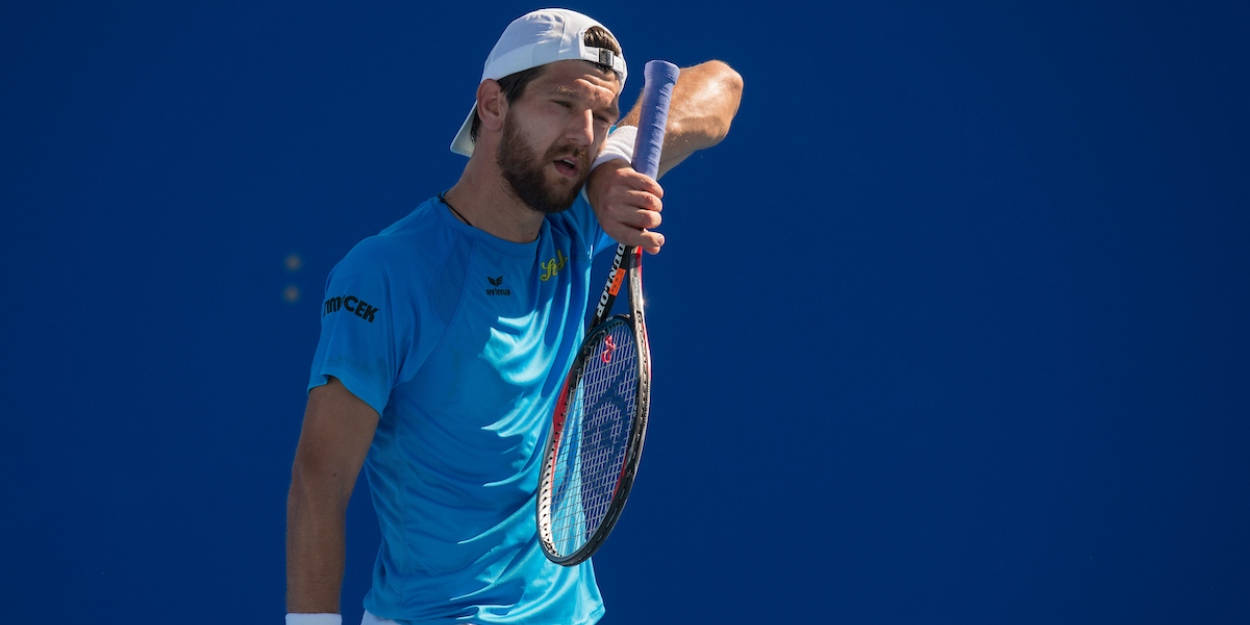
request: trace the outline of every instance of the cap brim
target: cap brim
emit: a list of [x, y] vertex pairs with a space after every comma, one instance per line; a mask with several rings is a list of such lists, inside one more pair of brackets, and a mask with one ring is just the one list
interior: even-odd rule
[[474, 151], [475, 143], [471, 136], [471, 129], [476, 107], [475, 103], [466, 118], [459, 131], [453, 140], [450, 146], [451, 151], [466, 157], [471, 157]]

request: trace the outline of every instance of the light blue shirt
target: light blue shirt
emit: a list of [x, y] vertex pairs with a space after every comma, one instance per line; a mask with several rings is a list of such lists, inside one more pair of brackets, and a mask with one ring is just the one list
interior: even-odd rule
[[566, 568], [547, 561], [537, 541], [534, 515], [542, 452], [556, 395], [583, 334], [592, 257], [602, 232], [583, 194], [566, 212], [547, 216], [536, 241], [521, 244], [505, 241], [458, 221], [436, 197], [426, 201], [405, 218], [355, 246], [329, 274], [320, 336], [311, 371], [310, 390], [334, 376], [381, 415], [364, 467], [380, 527], [381, 542], [365, 607], [376, 616], [413, 624], [460, 623], [592, 624], [604, 614], [590, 562]]

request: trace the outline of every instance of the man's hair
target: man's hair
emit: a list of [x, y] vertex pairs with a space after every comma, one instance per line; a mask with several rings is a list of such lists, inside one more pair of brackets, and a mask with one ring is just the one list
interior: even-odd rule
[[[541, 65], [505, 76], [497, 80], [509, 104], [520, 98], [528, 84], [540, 76], [545, 66]], [[583, 38], [583, 42], [586, 46], [609, 49], [619, 56], [622, 52], [619, 45], [608, 31], [598, 26], [592, 26], [586, 32]], [[481, 121], [475, 106], [474, 115], [470, 130], [470, 136], [476, 142]], [[594, 63], [600, 68], [607, 71], [612, 71], [611, 66]]]

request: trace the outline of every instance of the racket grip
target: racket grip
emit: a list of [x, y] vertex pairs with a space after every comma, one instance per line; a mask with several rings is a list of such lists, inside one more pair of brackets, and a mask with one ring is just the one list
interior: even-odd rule
[[654, 179], [658, 175], [671, 95], [681, 70], [675, 65], [663, 60], [653, 60], [646, 63], [644, 70], [645, 81], [641, 101], [640, 118], [632, 164], [633, 169]]

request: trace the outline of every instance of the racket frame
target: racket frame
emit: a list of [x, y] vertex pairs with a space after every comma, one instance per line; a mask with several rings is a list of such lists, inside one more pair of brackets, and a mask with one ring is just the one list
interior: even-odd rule
[[[619, 244], [609, 278], [598, 304], [592, 325], [580, 348], [559, 395], [543, 458], [539, 485], [537, 519], [539, 542], [549, 560], [565, 566], [573, 566], [586, 560], [598, 549], [613, 529], [628, 499], [640, 462], [648, 418], [651, 380], [650, 352], [646, 329], [641, 274], [641, 248]], [[587, 359], [598, 357], [602, 336], [606, 333], [610, 319], [618, 319], [631, 325], [638, 357], [636, 369], [638, 380], [634, 414], [621, 473], [608, 508], [599, 526], [586, 543], [570, 554], [558, 553], [550, 527], [550, 509], [554, 486], [555, 455], [568, 424], [569, 410], [568, 399], [580, 384]], [[609, 316], [609, 312], [623, 282], [627, 287], [630, 303], [630, 313]]]

